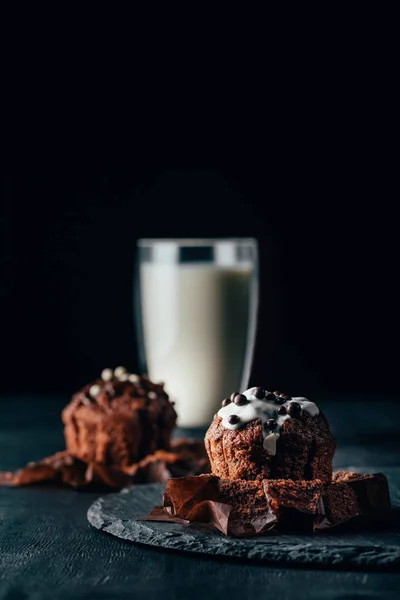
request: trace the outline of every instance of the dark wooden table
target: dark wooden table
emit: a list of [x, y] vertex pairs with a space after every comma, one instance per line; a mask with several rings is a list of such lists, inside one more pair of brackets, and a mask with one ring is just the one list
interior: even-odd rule
[[[139, 598], [160, 600], [214, 598], [221, 597], [242, 600], [274, 597], [280, 600], [297, 598], [320, 599], [400, 598], [400, 574], [287, 569], [279, 569], [166, 552], [135, 545], [95, 530], [86, 521], [86, 511], [98, 494], [41, 486], [15, 489], [0, 488], [0, 599], [14, 600], [48, 598]], [[400, 445], [400, 404], [394, 399], [368, 403], [360, 399], [327, 399], [320, 401], [338, 441], [336, 465], [368, 465], [380, 469], [398, 464]], [[68, 398], [1, 398], [0, 403], [0, 470], [8, 470], [53, 453], [64, 447], [60, 413]]]

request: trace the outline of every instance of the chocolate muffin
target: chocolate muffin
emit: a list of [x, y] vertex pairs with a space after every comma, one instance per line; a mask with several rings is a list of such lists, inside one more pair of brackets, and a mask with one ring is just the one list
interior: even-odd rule
[[147, 377], [129, 374], [124, 367], [119, 367], [114, 370], [104, 369], [100, 378], [88, 384], [73, 396], [71, 401], [62, 412], [62, 419], [65, 426], [64, 432], [68, 452], [88, 463], [96, 462], [110, 465], [127, 466], [160, 449], [169, 449], [171, 433], [175, 425], [177, 415], [162, 384], [152, 383]]
[[213, 473], [224, 479], [237, 480], [287, 479], [298, 480], [309, 480], [318, 479], [325, 483], [330, 483], [332, 476], [332, 461], [335, 448], [335, 442], [325, 417], [315, 404], [302, 397], [293, 398], [277, 391], [272, 393], [260, 388], [253, 387], [241, 394], [236, 393], [222, 402], [222, 406], [206, 433], [205, 442]]

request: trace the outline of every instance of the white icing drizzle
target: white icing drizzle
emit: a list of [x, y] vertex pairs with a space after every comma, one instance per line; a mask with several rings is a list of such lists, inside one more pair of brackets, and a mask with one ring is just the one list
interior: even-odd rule
[[[271, 456], [276, 454], [276, 442], [280, 435], [279, 431], [286, 420], [291, 418], [289, 414], [280, 415], [276, 412], [280, 405], [275, 402], [264, 399], [261, 400], [255, 397], [257, 387], [253, 387], [242, 393], [247, 398], [248, 402], [240, 406], [232, 402], [218, 411], [218, 416], [222, 418], [222, 424], [226, 429], [236, 430], [242, 428], [249, 422], [259, 418], [262, 423], [265, 436], [263, 446]], [[302, 410], [306, 412], [313, 417], [319, 414], [319, 410], [316, 404], [303, 397], [294, 397], [289, 400], [285, 401], [284, 406], [287, 408], [291, 401], [299, 403]], [[270, 419], [274, 419], [277, 423], [276, 427], [272, 432], [268, 429], [264, 428], [264, 424]], [[236, 415], [240, 418], [239, 423], [231, 424], [228, 420], [231, 415]]]

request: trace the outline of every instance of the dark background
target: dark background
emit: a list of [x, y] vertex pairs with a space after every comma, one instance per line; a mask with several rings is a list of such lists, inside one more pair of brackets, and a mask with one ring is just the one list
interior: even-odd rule
[[396, 392], [398, 367], [398, 243], [395, 189], [390, 154], [375, 137], [339, 144], [337, 135], [330, 146], [294, 143], [291, 150], [261, 161], [259, 156], [236, 157], [211, 166], [187, 165], [183, 158], [180, 166], [164, 166], [124, 145], [115, 156], [98, 156], [96, 140], [81, 150], [78, 142], [63, 148], [58, 143], [52, 151], [19, 153], [9, 156], [3, 178], [0, 313], [2, 356], [2, 392], [72, 392], [107, 366], [123, 364], [134, 371], [138, 367], [132, 303], [132, 275], [137, 237], [254, 236], [260, 241], [261, 275], [261, 300], [257, 342], [251, 380], [271, 388], [281, 388], [295, 394], [343, 392], [366, 393], [369, 399]]
[[68, 27], [46, 27], [46, 36], [30, 26], [28, 13], [14, 31], [8, 21], [3, 93], [0, 226], [0, 292], [1, 390], [10, 393], [73, 391], [107, 367], [123, 364], [133, 370], [138, 367], [132, 304], [132, 277], [136, 240], [140, 237], [186, 237], [254, 236], [260, 241], [261, 299], [257, 340], [251, 382], [293, 394], [359, 392], [371, 399], [396, 393], [399, 361], [398, 224], [398, 147], [396, 86], [392, 62], [394, 37], [386, 35], [379, 39], [357, 22], [357, 40], [349, 20], [340, 39], [321, 28], [312, 33], [326, 41], [323, 54], [306, 36], [286, 55], [284, 40], [261, 66], [256, 65], [253, 44], [247, 63], [237, 40], [222, 54], [212, 56], [213, 70], [207, 71], [204, 43], [188, 58], [181, 46], [171, 61], [147, 39], [144, 47], [121, 18], [112, 33], [81, 20], [72, 38]]

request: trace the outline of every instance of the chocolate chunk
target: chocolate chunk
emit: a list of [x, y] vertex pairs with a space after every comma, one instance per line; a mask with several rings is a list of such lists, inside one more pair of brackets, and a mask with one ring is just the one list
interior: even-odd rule
[[269, 419], [266, 423], [268, 429], [271, 430], [275, 429], [277, 427], [277, 423], [276, 420], [272, 419]]
[[287, 408], [287, 411], [290, 416], [294, 418], [299, 417], [301, 413], [301, 406], [299, 403], [295, 402], [290, 402]]
[[259, 387], [257, 387], [254, 393], [254, 395], [257, 399], [261, 399], [260, 400], [265, 398], [265, 391], [263, 388]]
[[228, 419], [228, 422], [233, 425], [239, 423], [240, 420], [238, 416], [236, 415], [230, 415]]
[[231, 399], [229, 398], [225, 398], [222, 402], [222, 407], [224, 407], [230, 404], [231, 403]]
[[270, 401], [274, 401], [275, 399], [275, 394], [274, 394], [270, 392], [267, 392], [265, 396], [266, 400]]
[[237, 394], [234, 399], [234, 401], [237, 406], [241, 406], [247, 404], [248, 401], [245, 395], [241, 394]]
[[278, 415], [286, 415], [287, 413], [286, 407], [282, 405], [278, 407], [277, 412]]

